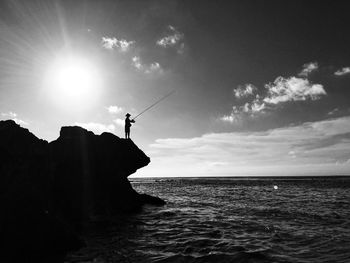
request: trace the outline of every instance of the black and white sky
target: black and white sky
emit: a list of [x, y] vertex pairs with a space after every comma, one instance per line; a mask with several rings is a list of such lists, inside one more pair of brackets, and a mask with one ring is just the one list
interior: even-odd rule
[[150, 1], [82, 0], [49, 1], [45, 0], [0, 0], [0, 119], [13, 119], [39, 137], [51, 141], [58, 137], [60, 127], [66, 125], [80, 125], [99, 134], [106, 130], [123, 138], [124, 115], [129, 112], [134, 116], [161, 97], [176, 89], [174, 94], [138, 118], [130, 136], [152, 158], [152, 164], [138, 172], [139, 176], [318, 175], [350, 174], [350, 19], [347, 1], [278, 1], [274, 0], [206, 1], [154, 0]]

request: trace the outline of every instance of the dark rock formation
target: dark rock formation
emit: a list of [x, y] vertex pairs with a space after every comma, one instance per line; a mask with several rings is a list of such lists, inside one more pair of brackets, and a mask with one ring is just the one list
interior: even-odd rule
[[0, 222], [0, 246], [1, 254], [5, 256], [35, 254], [42, 255], [43, 252], [50, 253], [59, 253], [68, 250], [78, 248], [82, 244], [77, 235], [60, 220], [53, 215], [50, 207], [49, 192], [50, 188], [49, 157], [48, 153], [49, 147], [48, 142], [39, 139], [32, 134], [26, 129], [20, 127], [13, 121], [0, 121], [0, 209], [1, 213]]
[[87, 221], [94, 215], [111, 215], [136, 211], [147, 203], [158, 205], [164, 204], [163, 200], [143, 194], [138, 194], [132, 187], [127, 177], [148, 164], [151, 160], [130, 140], [126, 140], [109, 133], [104, 133], [98, 136], [80, 127], [63, 127], [57, 140], [49, 143], [36, 137], [26, 129], [22, 128], [13, 121], [0, 121], [0, 207], [1, 211], [0, 226], [0, 251], [25, 251], [29, 253], [44, 252], [51, 253], [62, 252], [79, 247], [82, 244], [77, 235], [83, 223]]
[[113, 134], [108, 133], [104, 133], [98, 136], [80, 127], [62, 127], [59, 138], [49, 144], [54, 182], [53, 181], [54, 206], [64, 210], [60, 211], [65, 217], [69, 216], [70, 222], [78, 223], [94, 214], [112, 214], [136, 211], [146, 202], [150, 203], [151, 199], [139, 194], [133, 190], [127, 177], [138, 169], [148, 165], [150, 159], [130, 140], [121, 139]]

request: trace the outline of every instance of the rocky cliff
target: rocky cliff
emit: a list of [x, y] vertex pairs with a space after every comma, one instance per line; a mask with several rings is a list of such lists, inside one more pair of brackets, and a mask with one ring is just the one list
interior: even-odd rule
[[161, 205], [165, 202], [157, 197], [138, 194], [132, 187], [127, 177], [148, 164], [151, 160], [130, 140], [126, 140], [109, 133], [97, 135], [80, 127], [62, 127], [59, 138], [49, 143], [38, 138], [12, 121], [0, 121], [0, 207], [1, 211], [0, 226], [0, 250], [7, 251], [24, 251], [31, 254], [47, 252], [47, 253], [62, 252], [80, 247], [82, 243], [77, 237], [82, 225], [95, 215], [102, 215], [106, 216], [137, 211], [146, 203]]

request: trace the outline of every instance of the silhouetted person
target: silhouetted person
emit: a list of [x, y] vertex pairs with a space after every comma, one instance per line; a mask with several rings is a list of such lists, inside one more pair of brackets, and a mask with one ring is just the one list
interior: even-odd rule
[[130, 123], [135, 123], [135, 121], [134, 120], [130, 120], [130, 116], [132, 116], [128, 113], [126, 114], [125, 123], [125, 137], [126, 139], [130, 139], [130, 128], [132, 124]]

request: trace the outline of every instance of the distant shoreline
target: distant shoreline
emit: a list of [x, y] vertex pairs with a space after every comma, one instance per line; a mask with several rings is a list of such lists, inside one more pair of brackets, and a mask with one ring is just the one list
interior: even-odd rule
[[213, 176], [183, 177], [133, 177], [128, 179], [132, 182], [139, 181], [144, 181], [151, 180], [155, 181], [160, 180], [173, 180], [177, 179], [182, 180], [316, 180], [323, 179], [327, 180], [332, 179], [343, 179], [350, 180], [350, 175], [319, 175], [317, 176], [219, 176], [215, 177]]

